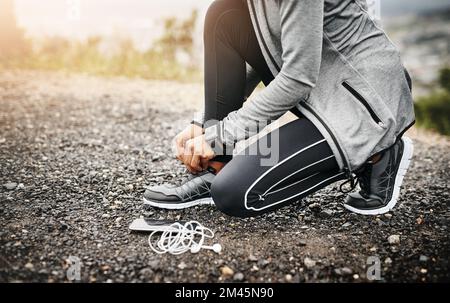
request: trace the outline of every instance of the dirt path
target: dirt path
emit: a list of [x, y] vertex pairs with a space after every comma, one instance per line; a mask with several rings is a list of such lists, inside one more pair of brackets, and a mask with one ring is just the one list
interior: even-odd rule
[[[366, 281], [367, 259], [373, 255], [381, 260], [381, 281], [450, 281], [449, 199], [450, 145], [449, 139], [412, 130], [416, 153], [410, 172], [406, 177], [400, 205], [391, 214], [377, 217], [366, 217], [350, 214], [342, 207], [343, 195], [334, 187], [329, 187], [297, 204], [266, 216], [243, 220], [225, 217], [212, 207], [200, 207], [179, 212], [155, 210], [143, 213], [141, 200], [145, 185], [181, 180], [184, 171], [167, 150], [171, 139], [201, 104], [202, 85], [125, 79], [106, 79], [50, 73], [24, 72], [0, 73], [0, 282], [13, 281], [65, 282], [69, 256], [81, 258], [81, 281], [184, 281], [188, 282], [201, 281]], [[146, 235], [128, 232], [128, 223], [143, 214], [158, 218], [197, 219], [217, 232], [216, 238], [225, 248], [220, 256], [206, 250], [194, 256], [188, 253], [181, 256], [155, 255], [148, 248]], [[400, 235], [400, 243], [393, 245], [387, 241], [390, 235]], [[222, 266], [228, 266], [235, 273], [228, 276], [220, 275]]]

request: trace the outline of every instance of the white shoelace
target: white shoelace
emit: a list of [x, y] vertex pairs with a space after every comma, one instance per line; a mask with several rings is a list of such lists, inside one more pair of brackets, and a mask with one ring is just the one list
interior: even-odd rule
[[162, 233], [160, 237], [156, 242], [153, 240], [154, 236], [159, 231], [154, 231], [149, 235], [148, 242], [151, 249], [156, 253], [160, 254], [169, 253], [174, 255], [178, 255], [190, 251], [193, 253], [197, 253], [203, 248], [214, 250], [217, 253], [221, 251], [221, 247], [220, 244], [216, 244], [210, 247], [203, 245], [206, 239], [214, 237], [214, 232], [210, 229], [205, 227], [197, 221], [188, 221], [184, 225], [177, 222], [170, 225], [170, 228]]

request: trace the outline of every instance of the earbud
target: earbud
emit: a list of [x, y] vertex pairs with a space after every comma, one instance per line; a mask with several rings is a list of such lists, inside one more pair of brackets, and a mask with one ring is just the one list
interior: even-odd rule
[[218, 243], [217, 243], [212, 246], [204, 246], [196, 245], [191, 248], [191, 253], [195, 253], [193, 254], [200, 252], [201, 249], [208, 249], [212, 250], [216, 253], [220, 253], [222, 249], [222, 246]]

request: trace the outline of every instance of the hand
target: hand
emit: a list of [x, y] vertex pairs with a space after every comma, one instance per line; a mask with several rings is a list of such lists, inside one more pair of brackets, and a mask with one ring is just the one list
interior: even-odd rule
[[181, 161], [185, 164], [187, 168], [191, 173], [195, 174], [204, 170], [208, 167], [209, 160], [211, 160], [215, 155], [215, 154], [211, 147], [205, 140], [204, 135], [201, 135], [187, 141], [184, 148], [184, 152]]
[[203, 129], [199, 126], [194, 124], [190, 124], [181, 132], [175, 137], [174, 144], [175, 148], [175, 152], [177, 159], [183, 161], [182, 159], [184, 152], [185, 145], [187, 141], [203, 134]]

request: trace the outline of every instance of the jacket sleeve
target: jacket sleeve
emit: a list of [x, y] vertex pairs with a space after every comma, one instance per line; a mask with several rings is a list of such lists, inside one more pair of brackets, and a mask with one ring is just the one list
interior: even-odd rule
[[307, 99], [318, 78], [320, 68], [322, 49], [324, 0], [279, 0], [281, 19], [281, 42], [283, 51], [282, 56], [282, 66], [280, 72], [270, 84], [255, 96], [247, 101], [241, 109], [230, 113], [227, 117], [214, 126], [206, 129], [205, 134], [208, 142], [215, 141], [231, 146], [236, 142], [247, 138], [257, 133], [261, 127], [280, 117], [295, 106], [302, 100]]

